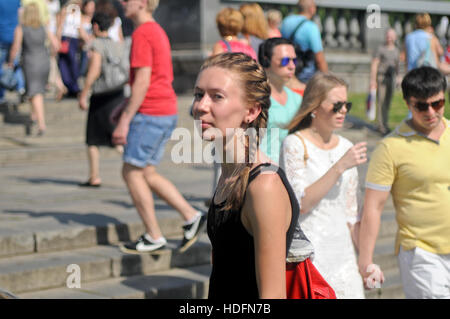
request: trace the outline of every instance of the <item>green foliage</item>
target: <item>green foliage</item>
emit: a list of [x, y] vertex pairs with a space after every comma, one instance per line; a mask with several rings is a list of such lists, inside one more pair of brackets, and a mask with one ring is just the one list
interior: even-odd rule
[[[394, 95], [389, 113], [389, 125], [391, 129], [398, 125], [408, 114], [408, 109], [402, 97], [401, 91], [397, 90]], [[349, 93], [348, 100], [352, 102], [352, 109], [350, 114], [363, 120], [367, 122], [371, 122], [366, 117], [366, 105], [367, 93]], [[445, 118], [450, 119], [450, 102], [446, 94], [446, 101], [445, 110], [444, 114]], [[372, 122], [372, 124], [377, 124], [376, 120]]]

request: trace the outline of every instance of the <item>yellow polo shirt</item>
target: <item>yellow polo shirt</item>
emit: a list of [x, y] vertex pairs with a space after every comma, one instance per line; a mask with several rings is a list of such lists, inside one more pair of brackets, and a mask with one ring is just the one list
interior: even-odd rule
[[411, 128], [405, 121], [398, 126], [392, 134], [381, 140], [372, 154], [366, 178], [366, 188], [391, 192], [396, 212], [396, 218], [398, 226], [395, 248], [396, 254], [398, 254], [400, 245], [406, 250], [410, 250], [416, 247], [438, 254], [450, 254], [450, 129], [448, 120], [443, 119], [446, 129], [438, 141], [432, 140]]

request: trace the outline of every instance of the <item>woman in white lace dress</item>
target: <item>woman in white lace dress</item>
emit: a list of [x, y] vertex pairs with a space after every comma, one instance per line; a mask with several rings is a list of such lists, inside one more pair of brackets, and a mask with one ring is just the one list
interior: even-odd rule
[[350, 109], [351, 103], [347, 102], [347, 87], [344, 81], [330, 74], [317, 73], [308, 83], [299, 112], [288, 127], [290, 133], [283, 142], [280, 159], [280, 166], [284, 169], [301, 205], [300, 223], [301, 228], [314, 246], [315, 255], [312, 262], [335, 291], [337, 298], [364, 298], [363, 283], [357, 267], [354, 244], [357, 245], [357, 234], [359, 227], [357, 192], [358, 186], [358, 174], [356, 166], [366, 162], [366, 142], [354, 145], [345, 138], [334, 133], [335, 129], [342, 128], [346, 114]]

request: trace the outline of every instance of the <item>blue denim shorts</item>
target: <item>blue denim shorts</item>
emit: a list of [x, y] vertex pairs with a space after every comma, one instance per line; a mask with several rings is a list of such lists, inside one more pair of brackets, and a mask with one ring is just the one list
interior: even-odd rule
[[166, 144], [176, 126], [178, 115], [166, 116], [153, 116], [136, 113], [136, 114], [131, 122], [127, 138], [127, 143], [124, 148], [123, 162], [142, 168], [143, 168], [149, 165], [157, 165], [163, 156], [165, 147]]

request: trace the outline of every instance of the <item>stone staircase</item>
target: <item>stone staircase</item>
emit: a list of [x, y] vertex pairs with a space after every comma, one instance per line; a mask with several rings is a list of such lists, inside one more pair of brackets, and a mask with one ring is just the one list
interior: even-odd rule
[[[44, 136], [36, 138], [34, 127], [27, 136], [26, 122], [11, 123], [0, 121], [0, 160], [2, 181], [0, 188], [0, 287], [21, 298], [206, 298], [210, 268], [210, 245], [206, 234], [202, 234], [198, 242], [183, 254], [178, 253], [176, 248], [182, 237], [182, 221], [178, 214], [155, 196], [155, 205], [160, 226], [169, 243], [166, 248], [154, 254], [132, 255], [122, 253], [118, 247], [119, 243], [137, 239], [144, 231], [142, 223], [133, 205], [120, 176], [121, 159], [116, 150], [101, 148], [101, 172], [103, 180], [103, 186], [96, 190], [80, 188], [76, 185], [87, 176], [87, 165], [84, 138], [87, 113], [79, 110], [75, 100], [64, 100], [57, 103], [48, 96], [46, 102], [46, 118], [48, 129]], [[170, 160], [170, 153], [166, 152], [164, 162], [159, 169], [173, 181], [192, 204], [199, 208], [204, 208], [203, 202], [209, 194], [208, 186], [212, 185], [212, 171], [209, 166], [179, 165], [175, 167]], [[184, 121], [189, 120], [187, 113], [191, 96], [179, 100], [180, 114], [186, 113], [186, 117], [180, 116], [180, 125], [185, 125]], [[80, 275], [80, 287], [71, 288], [70, 280], [72, 266]], [[25, 119], [30, 107], [26, 104], [15, 106], [15, 111], [20, 112]]]
[[[76, 185], [87, 177], [87, 164], [84, 140], [84, 133], [87, 114], [79, 110], [75, 100], [64, 100], [57, 103], [48, 96], [46, 102], [46, 115], [48, 130], [44, 136], [36, 137], [33, 127], [29, 136], [24, 123], [3, 123], [0, 118], [0, 254], [0, 288], [10, 292], [21, 298], [67, 298], [71, 299], [124, 298], [206, 298], [210, 271], [210, 245], [206, 233], [202, 235], [197, 243], [182, 255], [177, 252], [176, 247], [181, 239], [182, 220], [176, 212], [155, 196], [155, 205], [161, 229], [169, 241], [167, 248], [155, 254], [131, 255], [122, 253], [117, 247], [119, 243], [134, 240], [144, 232], [143, 226], [120, 176], [121, 161], [120, 156], [115, 150], [102, 148], [100, 169], [103, 183], [100, 189], [83, 189]], [[170, 148], [176, 142], [170, 141], [159, 170], [175, 184], [192, 205], [204, 209], [203, 202], [210, 194], [213, 174], [210, 164], [174, 164], [170, 159]], [[367, 298], [403, 298], [393, 247], [393, 240], [396, 227], [391, 203], [383, 215], [381, 230], [377, 244], [375, 260], [385, 272], [386, 281], [382, 288], [367, 292]], [[192, 96], [179, 96], [179, 126], [193, 130], [192, 119], [187, 115]], [[371, 139], [371, 148], [378, 139], [367, 130], [359, 129], [342, 132], [352, 141]], [[28, 104], [21, 104], [16, 109], [23, 114], [30, 112]], [[80, 287], [69, 288], [78, 282], [72, 280], [80, 275]], [[365, 174], [362, 166], [360, 174]]]

